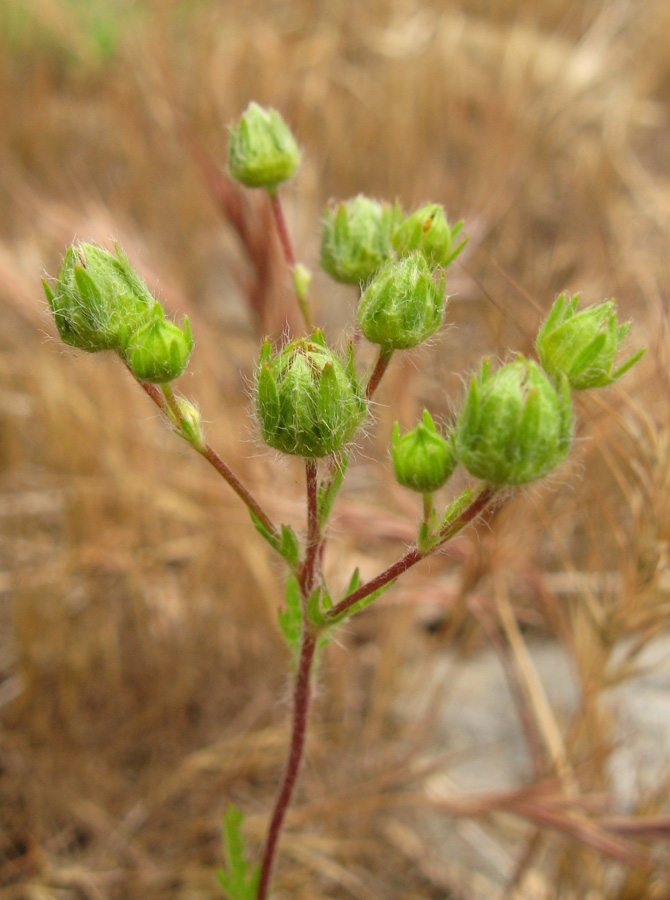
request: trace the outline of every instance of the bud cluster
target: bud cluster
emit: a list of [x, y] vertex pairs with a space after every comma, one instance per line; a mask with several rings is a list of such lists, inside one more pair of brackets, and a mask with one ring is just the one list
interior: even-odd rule
[[193, 347], [193, 338], [187, 316], [182, 329], [165, 319], [162, 307], [149, 292], [118, 246], [114, 255], [90, 243], [81, 243], [68, 248], [53, 288], [46, 280], [42, 282], [62, 341], [85, 352], [116, 351], [140, 380], [164, 384], [180, 376], [186, 367]]
[[[401, 437], [398, 424], [394, 427], [391, 454], [398, 483], [427, 495], [441, 488], [460, 462], [472, 475], [498, 486], [523, 484], [545, 476], [567, 456], [572, 434], [571, 391], [600, 387], [615, 381], [643, 355], [642, 349], [615, 370], [615, 358], [631, 324], [618, 324], [614, 300], [577, 311], [579, 296], [559, 295], [538, 334], [536, 346], [541, 366], [520, 356], [493, 372], [487, 360], [471, 381], [462, 411], [448, 437], [439, 434], [428, 411], [414, 429]], [[397, 202], [391, 205], [359, 195], [347, 201], [328, 205], [324, 215], [320, 255], [321, 267], [336, 281], [362, 287], [356, 318], [363, 336], [380, 347], [379, 362], [385, 366], [394, 352], [418, 346], [441, 328], [445, 307], [445, 269], [463, 249], [467, 240], [458, 240], [463, 222], [450, 226], [443, 206], [428, 203], [406, 216]], [[86, 243], [69, 247], [53, 287], [43, 283], [62, 341], [89, 352], [114, 350], [142, 382], [167, 383], [183, 374], [193, 349], [193, 336], [186, 316], [182, 328], [170, 321], [117, 246], [114, 254]], [[276, 450], [312, 459], [335, 453], [352, 440], [367, 411], [367, 398], [356, 373], [351, 345], [345, 361], [332, 351], [318, 329], [308, 338], [295, 339], [274, 355], [269, 340], [263, 344], [257, 371], [256, 409], [264, 440]], [[251, 103], [230, 131], [229, 174], [248, 187], [261, 187], [274, 194], [279, 183], [292, 176], [300, 163], [300, 147], [278, 112]], [[180, 399], [172, 410], [182, 433], [197, 446], [203, 445], [198, 408]], [[306, 310], [312, 273], [301, 263], [293, 264], [293, 284], [301, 309]]]

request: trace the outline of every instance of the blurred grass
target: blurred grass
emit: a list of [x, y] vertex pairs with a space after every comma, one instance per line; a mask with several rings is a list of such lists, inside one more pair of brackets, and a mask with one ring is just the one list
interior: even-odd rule
[[[225, 165], [226, 124], [253, 98], [281, 109], [305, 146], [305, 167], [284, 198], [300, 256], [316, 270], [319, 213], [328, 197], [364, 192], [413, 204], [441, 201], [472, 237], [466, 255], [450, 276], [449, 330], [437, 343], [394, 364], [381, 393], [376, 426], [364, 444], [339, 507], [328, 565], [334, 574], [357, 563], [370, 575], [410, 540], [417, 510], [391, 480], [385, 453], [394, 417], [410, 426], [424, 403], [445, 421], [459, 407], [462, 377], [485, 353], [530, 352], [536, 327], [558, 290], [582, 290], [587, 303], [614, 295], [633, 325], [631, 342], [651, 348], [620, 388], [579, 399], [579, 439], [572, 457], [550, 486], [525, 492], [496, 513], [493, 528], [461, 541], [458, 550], [389, 595], [385, 607], [360, 619], [325, 659], [308, 760], [278, 876], [278, 897], [487, 897], [474, 871], [440, 881], [407, 836], [407, 816], [383, 805], [390, 794], [415, 785], [412, 767], [430, 741], [430, 721], [401, 726], [394, 706], [399, 675], [418, 656], [440, 657], [448, 646], [468, 655], [488, 641], [469, 601], [477, 593], [495, 605], [496, 586], [506, 585], [525, 638], [560, 639], [576, 666], [582, 688], [581, 708], [560, 730], [575, 791], [607, 791], [614, 728], [602, 701], [610, 683], [637, 678], [636, 655], [667, 623], [668, 474], [670, 467], [668, 315], [670, 206], [668, 6], [664, 1], [578, 3], [569, 1], [484, 3], [338, 2], [163, 3], [8, 0], [0, 10], [0, 304], [0, 679], [0, 898], [193, 898], [217, 896], [212, 874], [220, 858], [219, 813], [231, 798], [248, 812], [251, 841], [259, 842], [285, 752], [286, 657], [276, 630], [277, 574], [233, 496], [165, 430], [112, 358], [75, 357], [55, 343], [38, 284], [73, 238], [120, 242], [169, 307], [191, 315], [198, 344], [182, 391], [199, 400], [212, 440], [276, 512], [300, 524], [301, 471], [262, 452], [248, 423], [246, 394], [261, 325], [279, 335], [291, 299], [276, 250], [270, 246], [260, 275], [203, 179], [203, 158]], [[660, 863], [644, 874], [545, 831], [519, 880], [518, 897], [670, 897], [668, 874]], [[319, 315], [333, 339], [352, 321], [354, 296], [315, 273]], [[640, 795], [632, 812], [665, 812], [665, 784], [655, 796]], [[358, 813], [356, 787], [362, 782], [381, 808]], [[548, 586], [557, 571], [572, 574], [574, 588], [557, 596]], [[263, 210], [243, 207], [252, 231], [265, 241]], [[343, 794], [350, 806], [319, 816], [319, 801]], [[493, 820], [489, 834], [510, 836], [508, 821]], [[437, 634], [429, 638], [421, 626], [437, 610]], [[614, 579], [614, 589], [592, 589], [599, 575]], [[513, 831], [521, 859], [527, 836]]]

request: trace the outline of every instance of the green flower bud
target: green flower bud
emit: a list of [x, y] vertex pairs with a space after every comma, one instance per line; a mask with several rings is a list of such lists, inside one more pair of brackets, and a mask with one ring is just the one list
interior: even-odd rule
[[301, 162], [300, 150], [287, 124], [278, 112], [273, 109], [265, 109], [252, 101], [242, 116], [237, 126], [230, 126], [229, 171], [232, 177], [247, 187], [264, 188], [273, 193], [279, 183], [291, 177]]
[[166, 320], [161, 306], [157, 302], [154, 307], [152, 319], [140, 328], [131, 336], [125, 351], [126, 360], [136, 377], [143, 381], [158, 383], [170, 382], [180, 376], [186, 368], [193, 346], [193, 337], [188, 317], [184, 316], [184, 326], [183, 330], [173, 322]]
[[292, 342], [273, 358], [269, 340], [264, 341], [258, 368], [256, 406], [264, 440], [272, 447], [283, 452], [308, 458], [323, 457], [338, 450], [351, 439], [366, 414], [366, 402], [355, 372], [351, 346], [346, 365], [327, 347], [321, 331], [317, 329], [310, 339], [302, 338]]
[[554, 379], [565, 373], [572, 389], [581, 390], [608, 385], [621, 376], [645, 353], [645, 348], [639, 351], [613, 373], [614, 359], [630, 328], [630, 322], [617, 325], [615, 300], [610, 300], [577, 312], [579, 293], [570, 297], [564, 292], [556, 300], [547, 319], [540, 329], [536, 343], [537, 352], [544, 368]]
[[294, 289], [298, 298], [301, 303], [306, 303], [313, 278], [311, 271], [302, 263], [297, 263], [293, 270]]
[[394, 425], [392, 437], [392, 458], [396, 479], [402, 485], [422, 493], [431, 493], [443, 486], [450, 477], [457, 465], [450, 443], [437, 432], [433, 421], [428, 411], [423, 411], [423, 422], [401, 437], [398, 421]]
[[391, 236], [394, 228], [401, 216], [400, 207], [379, 203], [361, 194], [348, 201], [329, 205], [324, 215], [320, 257], [320, 265], [335, 281], [358, 285], [369, 280], [385, 261], [393, 255]]
[[565, 458], [571, 442], [572, 420], [570, 391], [567, 379], [562, 376], [556, 389], [537, 364], [520, 356], [492, 374], [486, 359], [478, 375], [472, 378], [465, 405], [456, 425], [453, 442], [455, 456], [472, 475], [497, 485], [519, 485], [541, 478], [550, 472]]
[[443, 276], [437, 288], [431, 270], [423, 254], [417, 252], [399, 261], [391, 260], [384, 264], [365, 290], [358, 307], [358, 322], [362, 332], [368, 340], [389, 350], [410, 348], [417, 345], [435, 333], [442, 323], [445, 303]]
[[67, 344], [89, 352], [123, 349], [131, 333], [150, 318], [155, 301], [118, 246], [114, 247], [116, 256], [91, 244], [83, 243], [68, 247], [53, 289], [47, 282], [43, 281], [45, 293], [50, 304], [61, 339]]
[[175, 423], [179, 428], [178, 434], [181, 436], [201, 452], [205, 452], [206, 444], [202, 427], [202, 421], [200, 412], [196, 405], [184, 398], [179, 398], [176, 401], [180, 416], [180, 421]]
[[468, 242], [466, 238], [453, 249], [453, 243], [463, 227], [462, 220], [450, 227], [443, 207], [436, 204], [429, 204], [422, 207], [406, 218], [395, 231], [392, 239], [393, 245], [399, 256], [405, 256], [416, 250], [421, 250], [432, 267], [444, 267], [454, 260]]

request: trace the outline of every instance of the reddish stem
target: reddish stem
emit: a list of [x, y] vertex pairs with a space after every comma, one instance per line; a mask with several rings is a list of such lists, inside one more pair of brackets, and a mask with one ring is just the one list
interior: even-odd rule
[[291, 271], [295, 268], [296, 262], [295, 256], [280, 202], [276, 191], [269, 194], [272, 208], [280, 240], [288, 267]]
[[316, 646], [316, 637], [306, 628], [304, 629], [298, 671], [295, 685], [292, 733], [290, 752], [279, 794], [276, 801], [266, 840], [262, 861], [257, 900], [266, 900], [274, 857], [278, 840], [285, 816], [290, 803], [300, 766], [305, 740], [310, 697], [310, 678]]
[[488, 484], [473, 501], [454, 521], [443, 528], [439, 534], [439, 541], [432, 547], [424, 551], [414, 547], [403, 557], [374, 578], [361, 586], [335, 605], [327, 614], [328, 619], [336, 619], [358, 602], [391, 582], [417, 563], [436, 551], [474, 519], [483, 512], [486, 507], [497, 493], [496, 487]]
[[[195, 448], [216, 470], [226, 481], [268, 532], [275, 538], [279, 538], [278, 530], [258, 502], [230, 468], [209, 444], [205, 443], [202, 448]], [[169, 403], [163, 393], [155, 384], [146, 382], [136, 379], [138, 383], [164, 414], [172, 421], [176, 416], [177, 422], [172, 423], [178, 425], [180, 412], [175, 400], [172, 396], [173, 403]]]
[[373, 369], [365, 389], [366, 399], [370, 400], [378, 386], [389, 364], [393, 351], [381, 348], [374, 369]]
[[318, 464], [316, 460], [306, 459], [307, 517], [308, 532], [306, 554], [301, 573], [301, 592], [303, 604], [303, 633], [299, 663], [294, 692], [291, 746], [285, 771], [268, 830], [262, 861], [257, 900], [266, 900], [273, 862], [284, 819], [289, 806], [301, 764], [306, 734], [310, 695], [310, 681], [317, 640], [307, 618], [307, 601], [314, 587], [320, 554], [321, 538], [318, 517]]
[[302, 572], [302, 585], [303, 598], [306, 602], [313, 589], [316, 573], [317, 564], [319, 560], [321, 539], [318, 517], [318, 465], [315, 459], [306, 459], [306, 466], [307, 507], [308, 529], [306, 554]]

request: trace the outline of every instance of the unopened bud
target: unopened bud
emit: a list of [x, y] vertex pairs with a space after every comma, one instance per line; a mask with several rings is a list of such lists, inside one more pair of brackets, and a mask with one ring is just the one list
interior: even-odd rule
[[437, 331], [442, 323], [445, 303], [444, 290], [444, 279], [436, 286], [432, 272], [424, 256], [418, 251], [402, 260], [389, 260], [379, 271], [367, 287], [361, 299], [358, 310], [358, 322], [362, 332], [369, 341], [380, 345], [387, 350], [411, 348], [421, 343]]
[[605, 386], [617, 379], [645, 354], [645, 349], [638, 351], [613, 373], [614, 359], [630, 328], [630, 322], [617, 325], [615, 300], [610, 300], [577, 312], [579, 293], [569, 297], [564, 292], [556, 300], [547, 319], [538, 333], [536, 348], [543, 367], [548, 374], [555, 378], [565, 373], [571, 388], [579, 390]]
[[230, 129], [229, 161], [229, 170], [232, 177], [247, 187], [264, 188], [273, 192], [279, 183], [291, 177], [300, 164], [301, 156], [297, 143], [287, 124], [276, 110], [263, 108], [255, 102], [251, 102], [237, 124]]
[[422, 493], [431, 493], [443, 486], [452, 474], [457, 464], [450, 444], [444, 437], [437, 433], [433, 420], [428, 411], [424, 410], [422, 423], [401, 437], [398, 422], [394, 425], [392, 437], [392, 458], [396, 479], [402, 485]]
[[453, 226], [449, 226], [443, 206], [436, 204], [429, 204], [420, 208], [409, 216], [398, 226], [393, 235], [393, 245], [399, 256], [405, 256], [416, 250], [421, 250], [432, 267], [444, 267], [454, 260], [467, 243], [467, 238], [454, 247], [454, 242], [462, 228], [464, 222], [460, 221]]
[[351, 439], [365, 416], [366, 403], [353, 366], [353, 357], [351, 350], [345, 365], [326, 345], [322, 333], [317, 329], [310, 339], [304, 338], [293, 341], [273, 358], [268, 339], [263, 345], [258, 368], [256, 406], [263, 437], [268, 445], [283, 452], [307, 458], [323, 457], [338, 450]]
[[92, 244], [82, 243], [68, 247], [53, 289], [47, 281], [42, 281], [61, 339], [67, 344], [89, 352], [108, 350], [122, 351], [131, 333], [150, 319], [155, 301], [118, 246], [114, 255]]
[[564, 459], [570, 447], [572, 431], [572, 417], [570, 391], [566, 378], [562, 375], [556, 389], [536, 363], [520, 357], [491, 374], [488, 359], [471, 382], [464, 408], [457, 421], [453, 444], [456, 457], [472, 475], [497, 485], [519, 485], [544, 477]]
[[337, 282], [359, 285], [368, 281], [386, 260], [394, 254], [391, 240], [392, 232], [401, 215], [399, 207], [380, 203], [360, 194], [353, 199], [328, 206], [324, 215], [320, 257], [321, 267]]
[[184, 317], [184, 329], [165, 319], [161, 305], [156, 303], [151, 320], [132, 335], [126, 349], [125, 355], [129, 365], [136, 377], [143, 381], [158, 383], [167, 383], [179, 377], [186, 368], [193, 346], [193, 337], [188, 317]]

